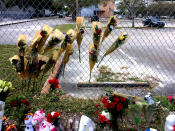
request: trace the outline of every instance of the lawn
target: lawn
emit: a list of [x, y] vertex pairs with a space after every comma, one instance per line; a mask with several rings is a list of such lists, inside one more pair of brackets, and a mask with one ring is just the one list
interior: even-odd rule
[[74, 24], [61, 24], [63, 25], [56, 26], [55, 29], [58, 29], [63, 32], [66, 32], [70, 29], [75, 29], [76, 25]]

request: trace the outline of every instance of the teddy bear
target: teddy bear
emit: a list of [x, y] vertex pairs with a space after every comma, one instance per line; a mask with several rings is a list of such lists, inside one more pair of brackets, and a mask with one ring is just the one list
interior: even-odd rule
[[173, 114], [171, 114], [167, 116], [166, 119], [164, 130], [167, 131], [175, 131], [175, 115]]

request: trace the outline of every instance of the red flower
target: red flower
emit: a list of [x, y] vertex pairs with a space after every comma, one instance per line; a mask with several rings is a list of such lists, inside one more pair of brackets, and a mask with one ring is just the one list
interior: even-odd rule
[[85, 34], [83, 33], [85, 32], [82, 28], [80, 32], [81, 34]]
[[59, 84], [58, 86], [59, 82], [57, 79], [57, 78], [54, 78], [48, 81], [50, 83], [48, 84], [54, 85], [54, 88], [56, 88], [54, 89], [59, 88]]
[[172, 104], [173, 98], [172, 96], [168, 96], [170, 104], [171, 102]]
[[53, 118], [51, 114], [48, 114], [47, 119], [47, 121], [51, 123], [53, 120]]
[[106, 108], [109, 108], [110, 104], [107, 100], [104, 104]]
[[124, 108], [122, 104], [117, 104], [117, 106], [116, 110], [119, 111], [120, 111]]
[[14, 107], [15, 105], [15, 101], [11, 101], [10, 104], [11, 107]]
[[121, 100], [118, 98], [114, 98], [113, 99], [115, 102], [119, 102]]
[[118, 104], [116, 102], [112, 102], [109, 107], [110, 109], [114, 109], [116, 104]]
[[59, 112], [55, 112], [53, 116], [54, 119], [58, 118], [61, 114]]
[[105, 98], [104, 96], [103, 99], [102, 98], [101, 103], [105, 103], [107, 100], [106, 96]]
[[99, 116], [98, 121], [103, 124], [105, 123], [110, 124], [110, 122], [106, 117], [106, 116], [99, 114], [98, 113], [98, 118]]
[[18, 102], [13, 100], [10, 102], [10, 106], [13, 107], [17, 106]]
[[25, 99], [23, 100], [20, 101], [24, 104], [27, 104], [27, 102]]
[[121, 102], [126, 102], [126, 98], [121, 97], [121, 99], [120, 97]]
[[97, 113], [98, 115], [98, 111], [96, 111], [97, 112], [93, 113], [93, 114], [95, 117]]
[[173, 126], [173, 131], [175, 131], [175, 126]]
[[99, 107], [99, 105], [96, 105], [96, 107]]
[[99, 29], [96, 31], [98, 35], [100, 35], [102, 31], [103, 30]]

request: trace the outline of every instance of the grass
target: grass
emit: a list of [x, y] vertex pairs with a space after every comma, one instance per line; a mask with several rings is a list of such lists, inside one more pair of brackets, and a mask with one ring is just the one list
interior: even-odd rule
[[134, 76], [132, 77], [128, 77], [129, 74], [119, 73], [115, 73], [111, 70], [112, 69], [107, 67], [107, 66], [101, 66], [98, 71], [99, 73], [99, 75], [96, 79], [97, 82], [123, 82], [128, 81], [141, 82], [145, 82], [145, 81], [140, 79], [140, 78]]
[[74, 24], [61, 24], [63, 25], [59, 25], [54, 28], [57, 29], [58, 29], [63, 32], [66, 32], [70, 29], [75, 29], [76, 25]]

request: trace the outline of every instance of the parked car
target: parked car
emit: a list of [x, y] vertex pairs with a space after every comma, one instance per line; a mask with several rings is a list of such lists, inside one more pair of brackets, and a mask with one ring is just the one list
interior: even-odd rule
[[64, 18], [65, 16], [65, 15], [61, 13], [57, 13], [57, 16], [60, 18]]
[[160, 19], [152, 17], [148, 18], [147, 19], [143, 21], [143, 25], [145, 26], [152, 27], [164, 27], [165, 26], [165, 22], [164, 21], [160, 21]]
[[91, 22], [95, 21], [99, 21], [99, 16], [97, 15], [95, 15], [91, 17]]

